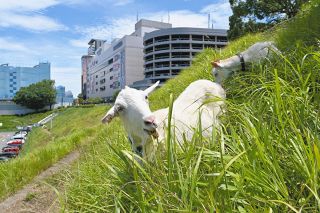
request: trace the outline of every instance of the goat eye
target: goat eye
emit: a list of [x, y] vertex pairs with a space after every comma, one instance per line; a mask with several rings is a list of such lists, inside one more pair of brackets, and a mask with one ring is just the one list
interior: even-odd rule
[[148, 96], [145, 96], [145, 100], [148, 100]]

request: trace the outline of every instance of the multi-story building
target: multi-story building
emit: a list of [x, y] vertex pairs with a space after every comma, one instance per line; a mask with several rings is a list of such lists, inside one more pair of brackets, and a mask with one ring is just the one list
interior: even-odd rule
[[91, 55], [83, 55], [81, 58], [81, 65], [82, 69], [81, 80], [81, 94], [82, 94], [84, 99], [86, 99], [87, 93], [87, 81], [88, 69], [89, 63], [90, 63], [93, 56]]
[[50, 80], [50, 63], [40, 63], [33, 67], [17, 67], [9, 66], [8, 64], [4, 64], [0, 65], [0, 100], [11, 100], [15, 96], [16, 92], [20, 90], [20, 88], [28, 86], [33, 83], [36, 83], [43, 80]]
[[57, 86], [56, 89], [56, 103], [54, 107], [65, 106], [71, 106], [73, 103], [73, 95], [71, 91], [67, 91], [66, 93], [66, 88], [63, 86]]
[[[135, 31], [130, 35], [126, 35], [120, 39], [116, 39], [111, 42], [112, 43], [102, 42], [104, 40], [98, 40], [92, 39], [89, 43], [90, 47], [89, 48], [88, 54], [95, 52], [88, 65], [86, 81], [86, 91], [85, 95], [87, 98], [96, 97], [100, 97], [106, 99], [110, 99], [116, 91], [122, 89], [125, 85], [129, 85], [136, 81], [140, 80], [144, 78], [143, 71], [144, 67], [143, 52], [143, 37], [145, 33], [159, 29], [163, 29], [171, 27], [171, 24], [141, 19], [135, 26]], [[92, 44], [96, 45], [91, 48]]]
[[159, 80], [162, 83], [168, 79], [178, 75], [181, 70], [191, 65], [193, 57], [204, 49], [207, 48], [221, 48], [227, 45], [227, 31], [220, 29], [198, 28], [170, 28], [168, 29], [162, 29], [147, 33], [144, 37], [144, 58], [145, 62], [144, 64], [145, 68], [144, 73], [146, 82], [155, 82]]

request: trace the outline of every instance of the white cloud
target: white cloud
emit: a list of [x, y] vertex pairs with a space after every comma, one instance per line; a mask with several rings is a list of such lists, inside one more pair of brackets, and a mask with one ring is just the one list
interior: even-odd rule
[[28, 50], [28, 48], [24, 45], [20, 43], [12, 41], [11, 39], [5, 38], [1, 38], [0, 36], [0, 50], [10, 51], [17, 52], [17, 51], [20, 52], [27, 52]]
[[56, 5], [60, 3], [59, 1], [55, 0], [9, 0], [11, 1], [4, 0], [0, 0], [0, 27], [18, 27], [23, 28], [34, 31], [49, 31], [66, 30], [66, 27], [55, 20], [43, 15], [36, 14], [47, 8]]
[[123, 6], [134, 2], [134, 0], [115, 0], [113, 4], [115, 6]]
[[20, 12], [25, 11], [34, 11], [44, 9], [48, 7], [53, 6], [59, 3], [57, 0], [8, 0], [0, 0], [0, 10], [5, 11], [16, 11]]
[[214, 28], [217, 28], [217, 26], [226, 26], [223, 28], [229, 29], [229, 21], [228, 17], [232, 15], [232, 11], [229, 3], [227, 2], [219, 2], [221, 3], [217, 3], [208, 5], [205, 7], [199, 12], [203, 13], [210, 14], [210, 23], [213, 24]]
[[87, 39], [73, 39], [69, 41], [72, 46], [77, 47], [84, 48], [88, 48], [88, 44], [89, 40]]
[[[199, 12], [195, 12], [188, 10], [178, 10], [169, 12], [170, 19], [170, 23], [172, 23], [173, 27], [195, 27], [204, 28], [208, 27], [208, 14], [209, 12], [211, 17], [210, 24], [210, 28], [213, 23], [213, 27], [217, 29], [229, 29], [229, 17], [231, 14], [231, 10], [230, 6], [228, 2], [224, 1], [224, 2], [213, 4], [208, 5], [200, 10]], [[112, 19], [108, 18], [104, 24], [99, 24], [99, 26], [77, 26], [75, 30], [83, 36], [77, 42], [71, 41], [72, 45], [77, 46], [77, 47], [82, 46], [78, 42], [82, 40], [87, 42], [85, 44], [92, 38], [105, 39], [110, 42], [115, 38], [119, 38], [125, 35], [131, 34], [134, 30], [134, 26], [136, 22], [136, 15], [128, 16], [116, 19]], [[148, 13], [140, 14], [140, 18], [142, 18], [157, 21], [161, 21], [168, 22], [168, 11], [160, 11], [153, 13]]]
[[60, 24], [52, 19], [49, 18], [45, 16], [39, 15], [26, 15], [14, 13], [10, 13], [2, 12], [4, 13], [0, 13], [0, 27], [19, 27], [24, 28], [35, 31], [49, 31], [64, 30], [68, 28], [61, 24]]

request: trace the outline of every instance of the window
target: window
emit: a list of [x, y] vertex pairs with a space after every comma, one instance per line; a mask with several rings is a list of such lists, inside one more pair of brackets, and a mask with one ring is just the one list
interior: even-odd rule
[[98, 85], [98, 82], [96, 82], [96, 85]]
[[113, 70], [113, 68], [111, 68], [110, 67], [109, 72], [112, 72]]
[[112, 64], [113, 62], [113, 58], [112, 58], [108, 61], [108, 65]]
[[110, 76], [110, 80], [114, 79], [113, 78], [113, 76]]
[[96, 78], [98, 78], [98, 75], [96, 75]]

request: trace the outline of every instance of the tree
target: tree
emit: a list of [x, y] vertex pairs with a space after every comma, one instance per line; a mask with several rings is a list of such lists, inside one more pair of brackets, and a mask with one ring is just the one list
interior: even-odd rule
[[251, 32], [255, 32], [262, 31], [273, 26], [280, 21], [294, 17], [305, 2], [308, 2], [308, 0], [249, 0], [245, 1], [241, 0], [229, 0], [233, 14], [233, 15], [229, 17], [229, 25], [230, 29], [228, 32], [228, 36], [230, 40], [240, 37], [247, 33]]
[[16, 104], [19, 104], [28, 107], [28, 108], [38, 110], [50, 105], [51, 109], [51, 105], [55, 103], [56, 93], [54, 86], [54, 81], [50, 80], [43, 80], [43, 81], [33, 84], [30, 85], [26, 87], [21, 87], [21, 88], [16, 94], [13, 100]]
[[84, 100], [84, 97], [82, 93], [81, 93], [79, 94], [78, 94], [77, 98], [78, 102], [77, 100], [78, 104], [83, 104]]

